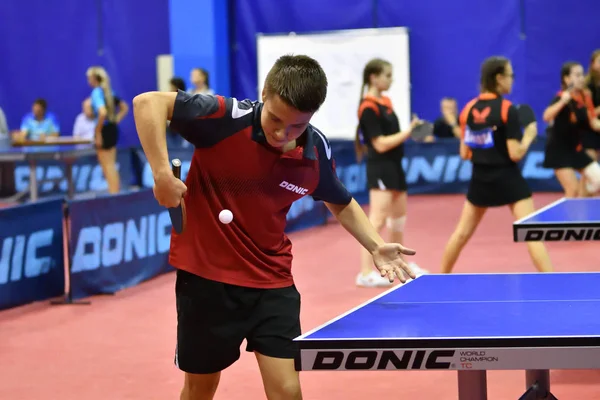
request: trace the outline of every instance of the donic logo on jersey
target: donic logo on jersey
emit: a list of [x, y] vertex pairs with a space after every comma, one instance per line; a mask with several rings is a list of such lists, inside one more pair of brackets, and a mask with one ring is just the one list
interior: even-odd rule
[[480, 130], [472, 130], [467, 126], [465, 130], [465, 137], [464, 141], [467, 146], [474, 149], [476, 148], [481, 149], [493, 148], [494, 144], [493, 133], [493, 128], [487, 128]]

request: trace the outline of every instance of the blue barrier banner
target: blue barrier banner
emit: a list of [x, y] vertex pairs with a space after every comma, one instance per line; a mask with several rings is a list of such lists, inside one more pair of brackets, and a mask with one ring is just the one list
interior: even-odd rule
[[[472, 168], [471, 162], [462, 160], [458, 154], [459, 142], [454, 139], [448, 140], [439, 140], [433, 143], [425, 143], [409, 142], [405, 143], [405, 156], [402, 163], [406, 176], [409, 194], [459, 194], [466, 193], [471, 176]], [[336, 160], [337, 170], [340, 179], [360, 204], [368, 204], [368, 192], [366, 188], [366, 168], [364, 163], [357, 164], [353, 141], [334, 141], [332, 143], [332, 151]], [[542, 167], [545, 142], [543, 138], [538, 138], [531, 146], [529, 151], [520, 165], [523, 174], [533, 192], [559, 192], [563, 190], [554, 175], [553, 170]]]
[[63, 199], [53, 199], [4, 209], [0, 209], [0, 310], [42, 300], [61, 295], [64, 290], [63, 237]]
[[299, 200], [295, 201], [290, 208], [287, 215], [286, 233], [303, 230], [312, 227], [319, 225], [324, 225], [327, 221], [329, 213], [323, 202], [319, 201], [315, 201], [309, 196], [305, 196]]
[[[141, 175], [138, 179], [142, 188], [152, 188], [154, 184], [153, 174], [143, 150], [138, 149], [133, 152], [132, 157], [138, 158], [137, 159], [134, 164], [138, 165], [138, 170]], [[185, 181], [189, 170], [194, 150], [194, 147], [189, 147], [173, 148], [169, 148], [169, 159], [179, 158], [182, 162], [181, 169], [181, 179]]]
[[[72, 173], [75, 192], [80, 193], [91, 191], [99, 192], [108, 190], [108, 186], [101, 167], [98, 162], [96, 156], [86, 156], [78, 159], [73, 165]], [[59, 160], [41, 160], [36, 162], [36, 175], [39, 183], [38, 190], [40, 196], [63, 194], [67, 193], [67, 182], [64, 173], [64, 162]], [[131, 150], [127, 149], [120, 149], [117, 154], [117, 168], [121, 177], [121, 181], [124, 186], [129, 184], [132, 180], [132, 175]], [[29, 184], [30, 165], [26, 162], [15, 163], [14, 176], [14, 188], [16, 192], [28, 190]], [[58, 180], [58, 182], [40, 182], [43, 180], [52, 180]]]
[[170, 245], [171, 224], [168, 211], [157, 203], [151, 190], [147, 190], [87, 200], [69, 201], [71, 230], [71, 252], [72, 290], [74, 299], [97, 294], [113, 293], [125, 288], [134, 286], [157, 275], [173, 270], [168, 263], [168, 253]]

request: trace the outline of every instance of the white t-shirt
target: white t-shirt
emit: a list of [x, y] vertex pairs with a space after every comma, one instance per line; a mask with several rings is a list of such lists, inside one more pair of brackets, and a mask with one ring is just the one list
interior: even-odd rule
[[76, 118], [73, 129], [73, 133], [74, 137], [85, 139], [90, 139], [90, 140], [94, 138], [96, 123], [95, 119], [89, 119], [84, 113], [80, 113]]

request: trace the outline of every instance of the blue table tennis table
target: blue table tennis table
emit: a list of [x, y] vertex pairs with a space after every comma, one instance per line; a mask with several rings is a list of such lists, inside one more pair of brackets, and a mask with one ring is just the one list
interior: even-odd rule
[[583, 198], [569, 199], [563, 198], [542, 208], [526, 217], [513, 223], [513, 234], [515, 242], [534, 241], [600, 241], [600, 198]]
[[[17, 147], [11, 146], [10, 140], [0, 140], [0, 163], [12, 163], [21, 161], [25, 161], [29, 163], [30, 167], [29, 192], [31, 201], [36, 201], [38, 198], [38, 184], [40, 183], [37, 176], [37, 162], [41, 160], [62, 160], [64, 167], [64, 175], [67, 181], [68, 190], [66, 195], [71, 199], [74, 195], [74, 188], [72, 176], [72, 167], [75, 161], [79, 158], [96, 154], [95, 148], [89, 144], [61, 144], [59, 139], [54, 145], [50, 143], [45, 145]], [[70, 137], [61, 137], [65, 141], [74, 140]]]
[[486, 370], [526, 370], [524, 393], [517, 393], [514, 398], [529, 399], [556, 399], [550, 392], [549, 369], [600, 369], [600, 273], [520, 273], [514, 274], [439, 274], [425, 275], [391, 289], [296, 339], [300, 349], [295, 368], [302, 371], [458, 370], [458, 400], [487, 400]]

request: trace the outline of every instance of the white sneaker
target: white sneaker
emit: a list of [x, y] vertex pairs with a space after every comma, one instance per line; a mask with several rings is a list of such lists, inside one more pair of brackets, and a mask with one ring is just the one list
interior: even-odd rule
[[414, 262], [409, 262], [408, 264], [417, 277], [430, 273], [429, 271], [420, 267]]
[[366, 276], [362, 274], [362, 272], [357, 275], [356, 280], [356, 285], [362, 287], [389, 287], [393, 285], [387, 278], [383, 277], [376, 271], [372, 271]]

